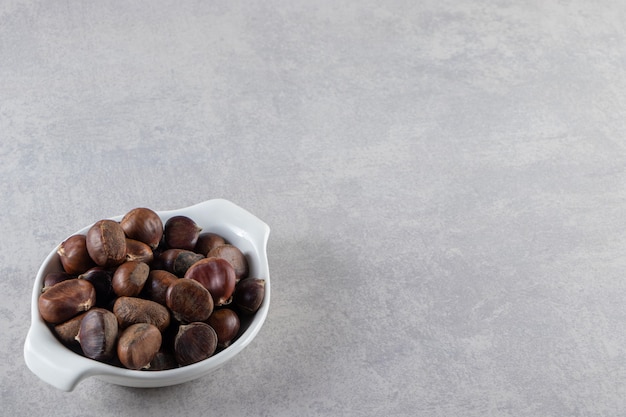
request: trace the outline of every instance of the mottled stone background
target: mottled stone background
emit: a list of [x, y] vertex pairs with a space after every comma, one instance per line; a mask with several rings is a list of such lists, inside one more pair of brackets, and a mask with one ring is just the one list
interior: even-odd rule
[[[615, 1], [486, 0], [368, 1], [139, 1], [131, 2], [3, 0], [0, 9], [0, 413], [9, 416], [376, 416], [626, 416], [626, 3]], [[135, 206], [176, 209], [219, 196], [251, 210], [272, 227], [269, 249], [274, 301], [260, 336], [236, 359], [212, 376], [178, 386], [151, 390], [117, 387], [90, 377], [68, 394], [40, 382], [24, 365], [22, 347], [29, 324], [29, 303], [33, 278], [47, 253], [72, 232], [100, 218], [122, 214]]]

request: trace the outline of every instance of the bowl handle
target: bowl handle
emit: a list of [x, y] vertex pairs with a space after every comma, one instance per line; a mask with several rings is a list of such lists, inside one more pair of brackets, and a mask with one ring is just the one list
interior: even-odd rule
[[89, 366], [85, 366], [84, 359], [75, 354], [59, 344], [59, 342], [51, 335], [49, 330], [39, 323], [33, 323], [27, 335], [24, 346], [24, 357], [26, 364], [31, 371], [41, 379], [47, 383], [63, 391], [72, 391], [81, 380], [93, 374], [92, 370]]

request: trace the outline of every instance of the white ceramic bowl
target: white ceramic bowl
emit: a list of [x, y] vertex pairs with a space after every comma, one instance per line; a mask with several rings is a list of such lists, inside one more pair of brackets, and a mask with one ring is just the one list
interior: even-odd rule
[[[38, 310], [38, 298], [41, 292], [45, 275], [49, 272], [62, 269], [55, 247], [42, 264], [35, 279], [31, 300], [31, 325], [25, 341], [24, 350], [25, 361], [30, 370], [44, 381], [61, 390], [70, 391], [83, 379], [93, 376], [114, 384], [133, 387], [161, 387], [183, 383], [207, 375], [216, 370], [235, 357], [253, 340], [260, 330], [268, 314], [270, 298], [270, 279], [267, 255], [267, 243], [270, 230], [268, 225], [244, 209], [226, 200], [214, 199], [182, 209], [157, 212], [164, 223], [169, 218], [176, 215], [184, 215], [191, 218], [206, 231], [218, 233], [240, 249], [248, 259], [251, 277], [266, 279], [264, 302], [240, 337], [227, 348], [207, 359], [194, 364], [174, 369], [161, 371], [143, 371], [126, 369], [95, 361], [73, 352], [60, 343], [42, 319]], [[85, 234], [90, 226], [87, 226], [75, 233]], [[121, 220], [121, 215], [111, 219]]]

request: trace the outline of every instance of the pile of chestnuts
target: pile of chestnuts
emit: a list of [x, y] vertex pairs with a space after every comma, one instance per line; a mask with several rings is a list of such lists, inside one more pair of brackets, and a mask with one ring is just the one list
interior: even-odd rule
[[165, 222], [151, 209], [141, 207], [130, 210], [120, 221], [104, 219], [93, 224], [86, 233], [73, 235], [59, 245], [57, 252], [63, 270], [47, 273], [37, 305], [41, 316], [59, 340], [70, 349], [91, 359], [134, 370], [166, 370], [199, 362], [226, 348], [237, 339], [244, 326], [259, 309], [265, 295], [265, 279], [250, 276], [246, 257], [242, 251], [218, 234], [204, 231], [189, 216], [173, 216]]

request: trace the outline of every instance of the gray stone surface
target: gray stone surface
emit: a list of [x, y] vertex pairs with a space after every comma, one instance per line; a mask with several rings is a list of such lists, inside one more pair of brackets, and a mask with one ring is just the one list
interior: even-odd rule
[[[615, 1], [451, 1], [69, 2], [7, 0], [0, 3], [0, 253], [0, 414], [10, 416], [228, 415], [233, 416], [619, 416], [626, 415], [626, 187], [626, 4]], [[22, 347], [29, 323], [29, 301], [34, 274], [49, 251], [72, 232], [100, 218], [122, 214], [132, 207], [179, 208], [219, 196], [251, 210], [272, 227], [269, 249], [274, 301], [262, 333], [241, 355], [216, 374], [175, 387], [147, 390], [124, 388], [88, 378], [71, 393], [62, 393], [38, 380], [24, 365]]]

